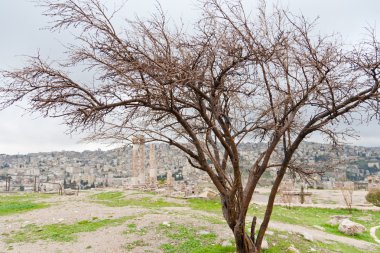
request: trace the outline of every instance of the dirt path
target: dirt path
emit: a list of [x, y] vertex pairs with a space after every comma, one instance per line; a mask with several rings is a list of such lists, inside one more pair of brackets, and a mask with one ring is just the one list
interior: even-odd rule
[[380, 244], [380, 242], [379, 238], [377, 238], [376, 234], [376, 230], [380, 228], [380, 226], [375, 226], [377, 227], [372, 227], [370, 230], [370, 234], [373, 239], [378, 243]]
[[[269, 225], [269, 229], [272, 229], [287, 232], [297, 233], [302, 235], [307, 234], [312, 236], [313, 240], [324, 242], [329, 241], [333, 241], [341, 243], [355, 247], [363, 250], [367, 250], [370, 252], [380, 245], [378, 245], [368, 242], [347, 237], [331, 234], [320, 230], [314, 229], [308, 227], [286, 223], [278, 222], [274, 221], [270, 221]], [[221, 218], [221, 217], [206, 212], [200, 211], [196, 211], [192, 210], [192, 212], [200, 214], [206, 216], [212, 216]], [[247, 217], [247, 222], [251, 222], [253, 217]], [[259, 224], [262, 221], [258, 220]], [[227, 227], [224, 224], [223, 227]]]
[[[293, 203], [292, 206], [308, 207], [329, 208], [333, 209], [338, 208], [347, 208], [344, 199], [340, 190], [308, 190], [308, 192], [312, 193], [312, 203], [308, 203], [300, 204]], [[361, 190], [357, 190], [353, 192], [353, 203], [352, 208], [363, 210], [367, 210], [380, 211], [380, 207], [377, 207], [367, 202], [365, 198], [367, 191]], [[253, 197], [252, 202], [256, 204], [263, 205], [267, 205], [268, 197], [270, 192], [270, 188], [258, 188]], [[276, 201], [276, 205], [284, 205], [286, 204]]]
[[284, 231], [296, 233], [303, 235], [307, 234], [311, 235], [313, 239], [323, 242], [329, 241], [333, 241], [341, 243], [355, 247], [361, 249], [370, 251], [375, 249], [378, 245], [360, 240], [355, 239], [336, 235], [328, 233], [315, 229], [308, 228], [303, 226], [284, 223], [277, 222], [273, 221], [270, 221], [269, 228]]
[[[369, 251], [370, 252], [377, 248], [379, 245], [364, 241], [342, 236], [331, 234], [317, 229], [313, 229], [308, 227], [273, 221], [270, 221], [269, 225], [269, 229], [272, 229], [287, 232], [297, 233], [302, 235], [307, 234], [312, 236], [313, 240], [322, 241], [320, 242], [332, 241], [341, 243], [355, 247], [360, 249]], [[191, 212], [195, 215], [200, 216], [210, 216], [222, 219], [222, 217], [203, 211], [196, 211], [189, 208], [180, 208], [184, 211]], [[219, 225], [218, 228], [219, 231], [223, 231], [223, 233], [230, 234], [232, 238], [232, 233], [226, 229], [226, 225]], [[247, 217], [247, 221], [251, 221], [253, 217]], [[174, 207], [169, 209], [174, 210]], [[258, 222], [262, 222], [259, 219]]]

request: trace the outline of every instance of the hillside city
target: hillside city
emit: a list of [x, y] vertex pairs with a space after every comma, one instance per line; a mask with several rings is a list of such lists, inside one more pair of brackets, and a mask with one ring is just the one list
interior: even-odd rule
[[[86, 189], [98, 187], [127, 187], [131, 184], [132, 156], [132, 145], [106, 151], [101, 150], [77, 152], [70, 151], [35, 153], [23, 155], [14, 155], [0, 154], [0, 189], [5, 189], [8, 177], [12, 190], [23, 190], [28, 191], [33, 190], [39, 183], [48, 182], [60, 184], [66, 188], [79, 189]], [[338, 149], [332, 150], [330, 145], [307, 142], [302, 145], [296, 159], [306, 166], [317, 168], [325, 173], [315, 175], [312, 180], [308, 182], [308, 187], [322, 189], [333, 189], [337, 187], [337, 182], [353, 181], [356, 189], [368, 189], [368, 182], [374, 183], [379, 181], [380, 169], [380, 147], [342, 146]], [[207, 174], [192, 168], [187, 159], [178, 149], [165, 144], [153, 144], [153, 151], [149, 150], [148, 144], [145, 149], [144, 170], [146, 171], [152, 161], [149, 157], [149, 152], [154, 152], [154, 162], [157, 169], [156, 175], [158, 182], [165, 180], [167, 175], [171, 175], [177, 184], [195, 185], [207, 182]], [[241, 165], [244, 171], [248, 171], [251, 161], [265, 150], [265, 144], [249, 143], [240, 144]], [[272, 174], [277, 172], [273, 169], [268, 171], [260, 182], [262, 186], [271, 185]]]

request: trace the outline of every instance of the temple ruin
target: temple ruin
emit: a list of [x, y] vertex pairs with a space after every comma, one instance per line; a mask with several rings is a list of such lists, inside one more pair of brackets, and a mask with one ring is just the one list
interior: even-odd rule
[[150, 145], [149, 160], [149, 186], [155, 188], [157, 185], [157, 165], [155, 155], [155, 146], [152, 142]]
[[131, 185], [144, 185], [146, 182], [145, 174], [146, 176], [145, 169], [145, 140], [144, 136], [140, 135], [136, 135], [138, 136], [133, 137], [132, 141], [133, 145], [132, 154], [132, 160], [131, 181]]
[[141, 135], [136, 135], [138, 136], [133, 137], [132, 141], [133, 145], [132, 152], [131, 180], [129, 185], [133, 187], [148, 188], [155, 189], [157, 186], [157, 165], [155, 153], [155, 144], [151, 143], [149, 147], [149, 166], [150, 167], [146, 168], [145, 163], [145, 137]]

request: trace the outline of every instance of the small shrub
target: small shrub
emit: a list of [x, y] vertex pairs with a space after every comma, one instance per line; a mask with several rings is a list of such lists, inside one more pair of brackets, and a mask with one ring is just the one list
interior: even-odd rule
[[366, 200], [370, 203], [371, 203], [376, 206], [380, 207], [380, 189], [378, 189], [376, 190], [370, 191], [366, 196]]

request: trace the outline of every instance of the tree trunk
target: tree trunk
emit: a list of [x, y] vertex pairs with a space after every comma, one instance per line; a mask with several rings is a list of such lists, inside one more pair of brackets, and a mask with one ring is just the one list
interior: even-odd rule
[[234, 235], [236, 245], [236, 249], [238, 253], [259, 253], [252, 239], [247, 233], [245, 229], [245, 221], [246, 215], [243, 215], [235, 210], [239, 208], [236, 207], [237, 203], [233, 200], [221, 195], [221, 199], [223, 214], [228, 224]]
[[246, 232], [244, 228], [244, 224], [240, 225], [238, 223], [235, 227], [234, 232], [233, 230], [236, 244], [236, 248], [238, 253], [258, 253], [258, 252], [252, 240], [248, 234]]

